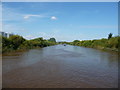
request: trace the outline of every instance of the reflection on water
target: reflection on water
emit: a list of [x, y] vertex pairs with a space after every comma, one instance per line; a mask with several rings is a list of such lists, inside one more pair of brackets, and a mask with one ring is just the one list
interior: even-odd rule
[[55, 45], [57, 46], [44, 47], [46, 48], [38, 49], [33, 49], [28, 51], [22, 52], [15, 52], [17, 53], [10, 55], [12, 56], [3, 56], [3, 87], [8, 88], [21, 88], [19, 87], [28, 88], [77, 88], [84, 88], [97, 87], [97, 88], [104, 87], [102, 88], [109, 87], [111, 88], [118, 87], [118, 61], [118, 55], [115, 53], [110, 52], [106, 52], [90, 48], [86, 48], [82, 47], [67, 45], [68, 46], [59, 45]]

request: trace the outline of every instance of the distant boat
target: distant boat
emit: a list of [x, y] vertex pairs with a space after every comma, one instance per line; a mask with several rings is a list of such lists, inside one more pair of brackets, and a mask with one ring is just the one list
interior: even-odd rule
[[66, 46], [66, 44], [63, 45]]

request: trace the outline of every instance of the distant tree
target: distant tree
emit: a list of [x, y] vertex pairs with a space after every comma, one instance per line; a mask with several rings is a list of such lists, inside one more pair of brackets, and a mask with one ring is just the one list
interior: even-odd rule
[[56, 42], [56, 39], [55, 38], [51, 38], [47, 41]]
[[112, 38], [112, 34], [113, 35], [111, 32], [109, 35], [108, 33], [108, 39]]
[[77, 44], [81, 41], [77, 40], [74, 40], [73, 43], [73, 45], [79, 45]]
[[79, 40], [75, 40], [73, 41], [74, 43], [79, 42]]

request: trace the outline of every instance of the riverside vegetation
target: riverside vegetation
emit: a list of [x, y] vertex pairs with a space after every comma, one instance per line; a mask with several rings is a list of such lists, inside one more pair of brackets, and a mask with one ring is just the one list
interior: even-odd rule
[[55, 38], [51, 38], [48, 40], [43, 39], [42, 37], [33, 39], [31, 40], [27, 40], [21, 36], [17, 35], [12, 35], [14, 36], [11, 36], [8, 38], [1, 36], [0, 37], [0, 41], [3, 43], [0, 43], [0, 46], [2, 50], [2, 53], [14, 51], [19, 50], [23, 50], [35, 48], [40, 48], [49, 46], [54, 45], [56, 45], [56, 41]]
[[23, 50], [35, 48], [40, 48], [49, 46], [59, 44], [68, 44], [78, 46], [82, 46], [86, 47], [99, 49], [106, 50], [119, 51], [120, 47], [120, 36], [118, 36], [112, 37], [112, 33], [109, 34], [107, 40], [106, 38], [91, 40], [85, 40], [79, 41], [81, 40], [75, 40], [72, 42], [59, 42], [57, 43], [55, 39], [56, 38], [51, 38], [48, 40], [41, 38], [43, 37], [33, 39], [31, 40], [27, 40], [23, 38], [24, 37], [18, 35], [14, 35], [8, 38], [0, 36], [0, 41], [1, 39], [2, 43], [0, 43], [0, 46], [2, 50], [2, 53], [14, 51], [19, 50]]
[[118, 36], [112, 37], [112, 33], [109, 34], [107, 40], [106, 38], [91, 40], [85, 40], [79, 41], [81, 40], [75, 40], [72, 42], [61, 42], [64, 43], [77, 46], [82, 46], [86, 47], [99, 49], [106, 50], [115, 51], [119, 51], [120, 47], [120, 36]]
[[113, 37], [109, 39], [102, 38], [104, 39], [94, 40], [85, 40], [81, 41], [75, 40], [70, 44], [74, 45], [87, 47], [94, 48], [107, 50], [118, 51], [118, 48], [120, 45], [118, 42], [120, 41], [120, 37]]

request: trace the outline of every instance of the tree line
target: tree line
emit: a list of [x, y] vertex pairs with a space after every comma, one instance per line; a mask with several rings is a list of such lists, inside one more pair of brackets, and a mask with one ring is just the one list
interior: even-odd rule
[[108, 36], [108, 38], [97, 39], [91, 40], [85, 40], [79, 41], [81, 40], [75, 40], [72, 42], [59, 42], [57, 43], [55, 39], [56, 38], [51, 38], [47, 40], [42, 38], [43, 37], [33, 39], [31, 40], [27, 40], [21, 36], [17, 35], [9, 36], [11, 37], [7, 38], [2, 36], [0, 36], [0, 49], [2, 49], [1, 51], [3, 52], [1, 53], [8, 52], [16, 50], [22, 50], [36, 48], [40, 48], [49, 46], [59, 44], [68, 44], [78, 46], [82, 46], [92, 48], [102, 49], [109, 50], [118, 51], [120, 46], [120, 36], [118, 36], [112, 37], [112, 33], [111, 32]]
[[75, 40], [72, 42], [62, 42], [64, 43], [77, 46], [82, 46], [91, 48], [102, 49], [107, 50], [118, 51], [120, 48], [120, 36], [118, 36], [112, 37], [112, 33], [111, 32], [108, 36], [108, 38], [97, 39], [91, 40], [85, 40], [79, 41], [81, 40]]
[[21, 36], [17, 35], [12, 35], [14, 36], [11, 36], [8, 38], [1, 36], [0, 35], [0, 39], [1, 43], [0, 41], [0, 46], [2, 49], [2, 53], [9, 52], [15, 50], [22, 50], [36, 48], [40, 48], [49, 46], [54, 45], [56, 45], [56, 41], [55, 38], [51, 38], [48, 40], [41, 38], [43, 37], [33, 39], [31, 40], [27, 40]]

